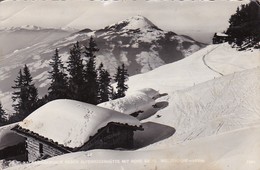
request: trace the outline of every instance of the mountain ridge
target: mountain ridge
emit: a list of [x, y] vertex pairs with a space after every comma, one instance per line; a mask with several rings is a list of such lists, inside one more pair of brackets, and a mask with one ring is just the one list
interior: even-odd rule
[[[89, 39], [92, 35], [100, 50], [96, 55], [96, 59], [97, 67], [101, 62], [104, 64], [104, 68], [108, 70], [111, 76], [115, 75], [117, 67], [122, 64], [126, 65], [129, 74], [133, 75], [147, 72], [168, 63], [174, 62], [184, 58], [206, 46], [188, 37], [180, 36], [175, 33], [161, 30], [146, 18], [138, 16], [125, 20], [125, 23], [130, 23], [131, 27], [130, 26], [118, 31], [110, 26], [110, 30], [101, 29], [97, 30], [92, 30], [87, 28], [60, 39], [46, 43], [42, 42], [27, 46], [26, 48], [18, 49], [7, 55], [2, 56], [2, 61], [0, 64], [0, 84], [1, 82], [0, 92], [1, 100], [5, 109], [9, 112], [12, 112], [12, 102], [11, 98], [12, 86], [19, 70], [25, 63], [28, 66], [34, 79], [35, 84], [39, 91], [39, 97], [47, 94], [48, 86], [50, 82], [48, 72], [50, 69], [49, 62], [56, 48], [59, 49], [59, 53], [64, 64], [66, 66], [70, 48], [78, 41], [82, 47], [88, 44]], [[111, 26], [113, 26], [123, 22], [121, 21]], [[143, 25], [146, 29], [141, 29]]]

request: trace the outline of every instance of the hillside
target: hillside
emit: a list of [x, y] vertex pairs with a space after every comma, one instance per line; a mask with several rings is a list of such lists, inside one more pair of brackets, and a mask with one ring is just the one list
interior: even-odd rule
[[[260, 78], [260, 68], [254, 69], [236, 73], [213, 80], [200, 84], [190, 88], [169, 93], [169, 95], [160, 99], [160, 101], [167, 101], [170, 105], [164, 109], [159, 111], [154, 115], [148, 119], [144, 120], [144, 122], [154, 122], [174, 127], [177, 130], [173, 137], [155, 145], [163, 146], [165, 142], [166, 146], [163, 147], [188, 140], [191, 140], [207, 136], [216, 135], [239, 129], [251, 127], [258, 125], [260, 125], [260, 108], [258, 104], [260, 101], [259, 94], [260, 96], [260, 84], [259, 86]], [[150, 150], [156, 146], [149, 146]], [[157, 115], [161, 115], [159, 119]]]
[[129, 92], [143, 88], [149, 87], [154, 89], [159, 90], [163, 93], [187, 88], [209, 80], [236, 72], [254, 68], [260, 65], [260, 58], [258, 49], [243, 51], [238, 51], [226, 43], [224, 44], [214, 45], [210, 45], [203, 49], [195, 53], [184, 59], [171, 64], [164, 65], [155, 70], [149, 72], [145, 74], [141, 74], [130, 77], [128, 83], [129, 87]]
[[[135, 16], [111, 25], [99, 30], [93, 31], [89, 29], [85, 29], [75, 33], [65, 38], [50, 42], [46, 40], [46, 43], [37, 43], [30, 46], [34, 41], [29, 39], [27, 43], [23, 42], [23, 46], [28, 43], [29, 47], [18, 49], [7, 55], [1, 56], [0, 71], [0, 99], [4, 107], [8, 113], [12, 112], [11, 88], [18, 73], [20, 68], [26, 63], [31, 71], [35, 84], [39, 91], [40, 96], [47, 94], [47, 89], [50, 82], [48, 72], [50, 69], [49, 64], [51, 56], [53, 55], [56, 48], [58, 48], [66, 67], [67, 59], [69, 55], [69, 50], [77, 40], [82, 45], [87, 45], [90, 36], [93, 36], [100, 50], [97, 54], [97, 66], [102, 62], [105, 68], [109, 71], [112, 76], [115, 74], [117, 66], [123, 63], [127, 66], [129, 75], [132, 75], [149, 71], [165, 64], [173, 62], [182, 59], [205, 46], [205, 45], [194, 40], [186, 36], [180, 36], [174, 33], [161, 30], [145, 17], [139, 16]], [[43, 30], [37, 27], [27, 27], [26, 31], [33, 29], [35, 32]], [[42, 36], [35, 38], [37, 39], [46, 34], [38, 34]], [[22, 27], [19, 31], [25, 31]], [[21, 39], [28, 40], [22, 37]]]
[[[153, 115], [141, 121], [145, 131], [135, 133], [135, 142], [139, 144], [138, 150], [132, 151], [119, 151], [97, 150], [69, 154], [34, 163], [29, 165], [19, 166], [12, 168], [16, 170], [45, 169], [51, 167], [57, 169], [69, 168], [70, 169], [80, 169], [87, 166], [91, 169], [102, 169], [106, 168], [121, 169], [198, 169], [226, 169], [237, 170], [250, 169], [254, 170], [260, 168], [258, 163], [259, 157], [260, 108], [259, 105], [260, 74], [259, 61], [259, 54], [255, 51], [239, 52], [231, 48], [226, 44], [212, 45], [179, 62], [166, 65], [147, 73], [131, 77], [129, 81], [130, 89], [135, 90], [139, 88], [152, 87], [162, 93], [168, 93], [157, 99], [156, 102], [164, 102], [169, 104]], [[179, 73], [179, 86], [173, 86], [170, 77], [175, 78], [175, 72]], [[195, 78], [202, 77], [196, 81], [194, 86], [193, 81], [187, 81], [186, 75], [191, 75]], [[226, 60], [226, 64], [221, 67], [217, 64]], [[140, 80], [150, 82], [141, 84]], [[159, 79], [157, 75], [162, 75]], [[227, 57], [223, 60], [224, 55]]]

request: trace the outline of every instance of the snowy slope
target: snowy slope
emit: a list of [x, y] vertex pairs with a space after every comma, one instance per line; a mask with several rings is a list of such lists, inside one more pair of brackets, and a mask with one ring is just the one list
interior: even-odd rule
[[175, 90], [184, 89], [206, 81], [211, 80], [218, 77], [240, 71], [253, 68], [260, 66], [260, 55], [258, 50], [238, 51], [227, 44], [222, 44], [218, 45], [210, 45], [203, 49], [196, 52], [190, 56], [184, 59], [171, 64], [167, 64], [147, 73], [143, 74], [136, 75], [131, 77], [128, 82], [129, 87], [129, 91], [136, 91], [136, 90], [148, 87], [158, 90], [162, 93], [166, 92], [170, 92]]
[[[160, 147], [166, 147], [172, 144], [203, 137], [225, 133], [237, 129], [251, 127], [256, 125], [260, 125], [260, 108], [259, 104], [260, 100], [259, 96], [260, 94], [260, 68], [256, 68], [222, 77], [217, 79], [206, 82], [190, 88], [169, 93], [169, 95], [159, 99], [168, 101], [169, 106], [162, 110], [158, 111], [155, 115], [144, 121], [144, 122], [149, 121], [158, 123], [174, 127], [177, 130], [173, 137], [161, 142], [154, 144]], [[160, 118], [156, 117], [161, 114]], [[151, 146], [149, 147], [153, 148], [156, 146]]]
[[[191, 169], [242, 170], [246, 169], [253, 170], [259, 169], [260, 151], [259, 138], [260, 140], [260, 97], [260, 68], [255, 66], [258, 66], [259, 53], [256, 51], [239, 52], [232, 49], [224, 43], [224, 45], [210, 46], [179, 62], [167, 65], [154, 70], [155, 71], [132, 77], [129, 82], [130, 87], [133, 91], [139, 88], [150, 87], [160, 91], [160, 93], [166, 92], [169, 94], [156, 99], [156, 102], [164, 101], [170, 104], [165, 108], [161, 109], [157, 113], [146, 119], [142, 120], [142, 125], [146, 128], [139, 135], [135, 134], [135, 141], [144, 141], [146, 145], [135, 151], [113, 151], [97, 150], [79, 153], [65, 155], [29, 165], [13, 168], [16, 169], [44, 169], [52, 167], [56, 169], [81, 169], [87, 166], [90, 169], [102, 169], [106, 168], [121, 169], [180, 169], [187, 170]], [[229, 64], [224, 65], [218, 71], [215, 62], [207, 63], [207, 59], [214, 56], [214, 61], [224, 62], [223, 55], [225, 55], [227, 63], [232, 60], [232, 66], [236, 65], [233, 70], [227, 69]], [[181, 86], [175, 86], [170, 78], [175, 76], [175, 71], [179, 71], [180, 75], [179, 80]], [[187, 80], [185, 75], [193, 75], [192, 80], [198, 79], [195, 86]], [[205, 55], [213, 49], [219, 50]], [[244, 63], [243, 68], [239, 67], [239, 63]], [[155, 144], [151, 141], [157, 141]], [[217, 52], [221, 54], [217, 56]], [[231, 73], [223, 76], [221, 75]]]
[[147, 87], [153, 88], [160, 91], [160, 93], [168, 93], [168, 95], [158, 99], [157, 101], [169, 102], [169, 106], [159, 111], [148, 119], [142, 121], [145, 122], [155, 122], [161, 124], [170, 126], [176, 129], [176, 133], [169, 143], [176, 143], [192, 139], [199, 137], [217, 134], [243, 127], [252, 126], [259, 123], [259, 115], [260, 109], [257, 103], [260, 103], [259, 92], [260, 87], [259, 68], [253, 69], [260, 66], [260, 56], [258, 50], [246, 51], [238, 51], [232, 48], [227, 44], [211, 45], [195, 53], [189, 57], [177, 62], [163, 66], [148, 73], [132, 76], [128, 82], [130, 92]]

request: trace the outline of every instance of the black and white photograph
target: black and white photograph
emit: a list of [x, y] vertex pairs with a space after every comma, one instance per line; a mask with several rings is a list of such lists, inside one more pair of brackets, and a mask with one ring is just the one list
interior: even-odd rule
[[260, 170], [260, 0], [255, 0], [0, 0], [0, 170], [170, 170]]

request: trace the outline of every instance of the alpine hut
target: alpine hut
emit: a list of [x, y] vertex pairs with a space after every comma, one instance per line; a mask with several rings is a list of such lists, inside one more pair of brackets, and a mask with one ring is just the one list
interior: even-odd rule
[[71, 152], [84, 151], [92, 149], [109, 149], [122, 148], [131, 149], [133, 146], [133, 139], [134, 131], [142, 129], [140, 122], [134, 117], [114, 111], [89, 104], [72, 100], [60, 99], [59, 100], [55, 100], [48, 103], [36, 110], [16, 126], [11, 130], [13, 130], [20, 135], [26, 138], [26, 147], [28, 154], [28, 160], [30, 162], [55, 156]]

